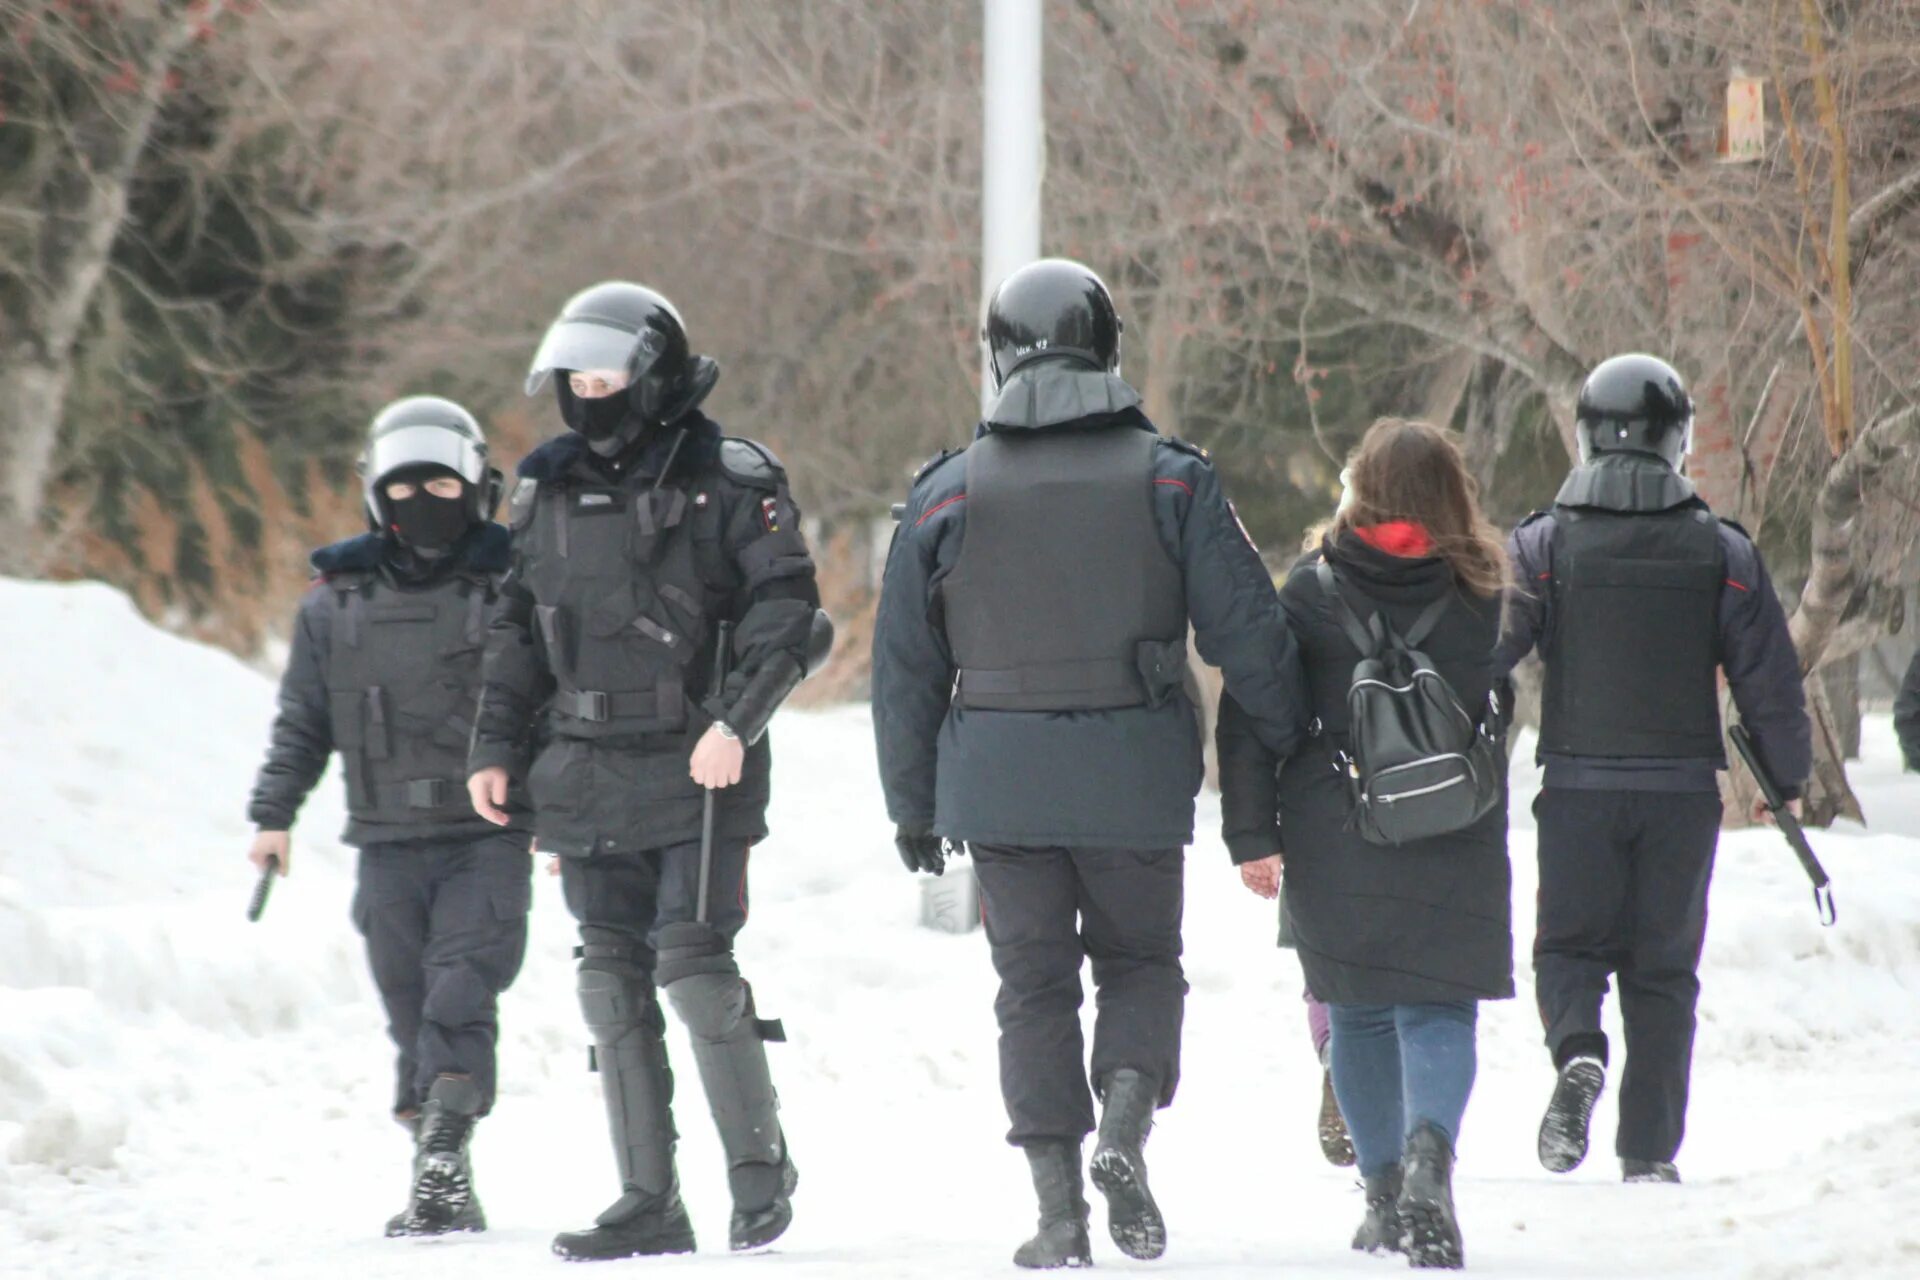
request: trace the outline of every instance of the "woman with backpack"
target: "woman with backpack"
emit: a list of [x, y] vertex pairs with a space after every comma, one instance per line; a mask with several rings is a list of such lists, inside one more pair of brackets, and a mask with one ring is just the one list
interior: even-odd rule
[[1491, 705], [1494, 653], [1509, 576], [1502, 538], [1483, 514], [1459, 449], [1445, 432], [1422, 423], [1387, 418], [1372, 426], [1349, 461], [1347, 494], [1320, 544], [1297, 562], [1279, 593], [1304, 665], [1314, 716], [1298, 751], [1282, 761], [1265, 752], [1242, 708], [1224, 698], [1218, 729], [1225, 839], [1249, 889], [1272, 898], [1284, 872], [1286, 920], [1312, 994], [1330, 1007], [1332, 1079], [1365, 1179], [1366, 1211], [1354, 1249], [1405, 1252], [1415, 1267], [1459, 1268], [1464, 1257], [1451, 1189], [1455, 1147], [1474, 1076], [1477, 1002], [1513, 996], [1504, 745]]

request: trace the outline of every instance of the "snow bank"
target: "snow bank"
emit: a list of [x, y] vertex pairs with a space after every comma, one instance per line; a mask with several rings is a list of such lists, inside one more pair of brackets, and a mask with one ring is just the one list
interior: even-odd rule
[[[224, 654], [153, 631], [107, 588], [0, 582], [0, 645], [14, 674], [0, 690], [0, 771], [16, 831], [0, 872], [0, 1275], [123, 1276], [516, 1276], [544, 1263], [552, 1231], [582, 1225], [614, 1195], [613, 1176], [572, 985], [571, 927], [553, 880], [539, 876], [528, 966], [503, 1006], [502, 1102], [476, 1138], [481, 1191], [495, 1229], [484, 1238], [394, 1245], [377, 1234], [405, 1190], [405, 1141], [387, 1120], [391, 1059], [347, 911], [353, 861], [339, 845], [339, 783], [325, 779], [295, 834], [295, 864], [260, 925], [247, 925], [244, 800], [271, 715], [272, 684]], [[1913, 1183], [1920, 1157], [1920, 780], [1900, 774], [1886, 719], [1874, 718], [1857, 780], [1873, 826], [1813, 835], [1837, 883], [1840, 927], [1820, 930], [1796, 863], [1773, 832], [1729, 834], [1715, 882], [1684, 1188], [1623, 1188], [1610, 1158], [1613, 1100], [1603, 1101], [1587, 1166], [1556, 1180], [1534, 1163], [1533, 1134], [1550, 1082], [1526, 978], [1534, 879], [1528, 748], [1517, 753], [1513, 842], [1520, 998], [1483, 1009], [1480, 1083], [1464, 1127], [1458, 1193], [1472, 1269], [1505, 1276], [1920, 1275]], [[792, 1041], [772, 1051], [801, 1177], [796, 1225], [764, 1267], [817, 1276], [1000, 1276], [1032, 1213], [1022, 1162], [1002, 1144], [989, 965], [980, 933], [955, 938], [918, 929], [916, 884], [900, 870], [880, 804], [865, 710], [784, 715], [776, 729], [775, 836], [753, 856], [752, 921], [739, 946], [764, 1014], [785, 1018]], [[1217, 1275], [1370, 1276], [1382, 1265], [1344, 1248], [1360, 1208], [1351, 1175], [1322, 1163], [1311, 1131], [1320, 1077], [1306, 1040], [1297, 964], [1274, 949], [1272, 909], [1243, 891], [1215, 837], [1217, 806], [1207, 802], [1188, 877], [1189, 1002], [1182, 1095], [1155, 1131], [1152, 1165], [1173, 1238], [1163, 1271]], [[682, 1183], [703, 1241], [722, 1238], [728, 1209], [720, 1162], [678, 1028]], [[664, 1266], [731, 1266], [710, 1254]], [[1100, 1265], [1128, 1268], [1101, 1239]]]

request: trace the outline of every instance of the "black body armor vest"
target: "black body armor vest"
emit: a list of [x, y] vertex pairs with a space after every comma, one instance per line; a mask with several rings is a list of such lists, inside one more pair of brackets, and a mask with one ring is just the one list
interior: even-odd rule
[[419, 589], [397, 589], [372, 572], [343, 573], [327, 580], [332, 608], [327, 678], [331, 731], [344, 765], [349, 811], [357, 822], [399, 826], [439, 824], [473, 816], [466, 788], [468, 746], [477, 707], [485, 633], [495, 584], [485, 574], [457, 573]]
[[655, 491], [651, 477], [635, 475], [622, 482], [595, 483], [572, 477], [541, 483], [529, 520], [515, 530], [522, 575], [536, 601], [535, 618], [557, 690], [549, 715], [549, 725], [558, 736], [587, 739], [628, 738], [686, 731], [711, 669], [710, 619], [723, 617], [730, 587], [722, 549], [718, 495], [691, 477], [685, 489], [671, 482]]
[[1553, 630], [1542, 650], [1546, 663], [1540, 748], [1544, 753], [1590, 757], [1717, 759], [1723, 754], [1717, 690], [1719, 600], [1725, 572], [1717, 519], [1703, 507], [1693, 503], [1665, 511], [1632, 513], [1556, 505], [1552, 547]]
[[1180, 684], [1187, 623], [1182, 573], [1156, 534], [1153, 495], [1156, 435], [1136, 428], [984, 435], [967, 450], [966, 528], [960, 557], [941, 587], [947, 635], [959, 673], [955, 702], [960, 707], [1028, 711], [1096, 710], [1158, 703]]

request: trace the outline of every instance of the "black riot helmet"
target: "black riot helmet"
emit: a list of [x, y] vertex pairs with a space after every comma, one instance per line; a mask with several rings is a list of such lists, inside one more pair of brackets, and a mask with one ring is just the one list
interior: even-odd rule
[[1635, 452], [1655, 455], [1677, 470], [1691, 448], [1693, 403], [1678, 372], [1666, 362], [1647, 354], [1625, 354], [1605, 360], [1592, 371], [1581, 388], [1576, 407], [1576, 439], [1582, 463], [1602, 453]]
[[989, 350], [995, 386], [1000, 387], [1017, 368], [1040, 359], [1063, 357], [1077, 359], [1100, 371], [1118, 372], [1123, 327], [1108, 289], [1098, 275], [1077, 261], [1056, 258], [1038, 260], [1013, 272], [999, 285], [990, 301], [982, 338]]
[[381, 532], [392, 526], [381, 485], [401, 472], [427, 472], [441, 468], [458, 476], [466, 485], [466, 515], [470, 524], [490, 519], [498, 505], [503, 485], [502, 473], [489, 465], [490, 454], [482, 430], [473, 415], [457, 403], [435, 396], [414, 396], [395, 401], [381, 410], [372, 422], [358, 467], [362, 479], [366, 512], [371, 528]]
[[[717, 381], [719, 367], [708, 358], [692, 355], [684, 323], [674, 305], [659, 292], [631, 282], [611, 281], [591, 286], [570, 298], [546, 333], [529, 368], [525, 393], [535, 395], [553, 374], [602, 369], [621, 372], [630, 380], [626, 400], [648, 426], [670, 422], [698, 404]], [[557, 388], [563, 416], [573, 422], [572, 394], [563, 375]]]

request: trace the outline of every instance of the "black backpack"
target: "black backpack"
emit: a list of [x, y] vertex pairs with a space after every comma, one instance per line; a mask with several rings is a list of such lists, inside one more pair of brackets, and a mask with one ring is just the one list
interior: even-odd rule
[[1349, 785], [1354, 801], [1353, 821], [1361, 837], [1374, 844], [1395, 846], [1463, 829], [1487, 814], [1501, 797], [1505, 764], [1494, 700], [1478, 722], [1465, 710], [1452, 686], [1419, 649], [1455, 597], [1451, 590], [1426, 607], [1403, 637], [1376, 610], [1364, 626], [1347, 602], [1333, 568], [1323, 558], [1316, 572], [1334, 615], [1360, 653], [1347, 696], [1347, 750], [1335, 749], [1335, 766]]

